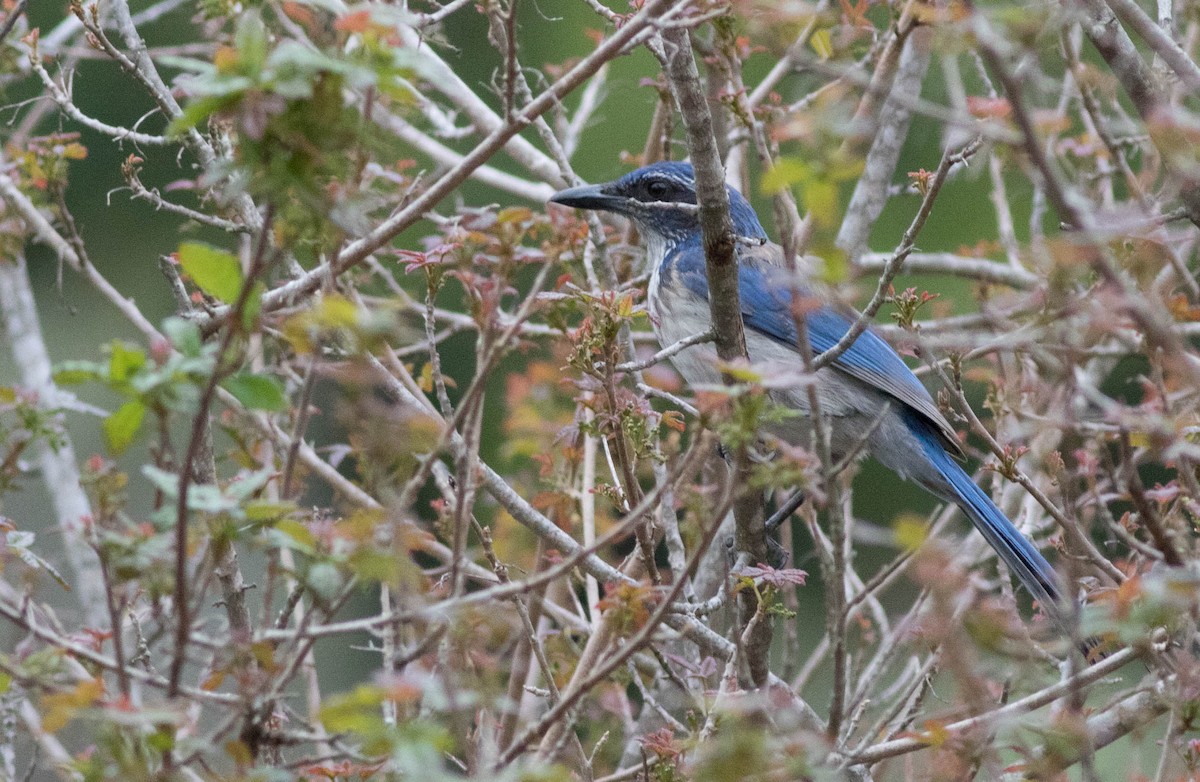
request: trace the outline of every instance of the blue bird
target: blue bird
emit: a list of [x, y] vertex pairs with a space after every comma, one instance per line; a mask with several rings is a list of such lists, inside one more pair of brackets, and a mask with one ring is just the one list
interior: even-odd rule
[[[867, 449], [879, 462], [945, 501], [956, 503], [1040, 604], [1054, 614], [1063, 593], [1054, 568], [957, 463], [962, 454], [953, 429], [928, 392], [896, 352], [869, 328], [839, 357], [815, 376], [821, 413], [828, 417], [833, 458], [839, 460], [865, 441]], [[566, 189], [555, 194], [550, 201], [575, 208], [614, 212], [633, 221], [642, 237], [652, 273], [648, 293], [648, 308], [657, 338], [664, 347], [711, 329], [708, 288], [693, 169], [689, 163], [663, 162], [640, 168], [611, 183]], [[796, 284], [795, 272], [786, 267], [780, 246], [771, 244], [752, 206], [735, 190], [727, 187], [737, 244], [740, 303], [750, 361], [797, 364], [799, 357], [793, 291], [806, 300], [820, 294], [814, 288]], [[806, 307], [805, 324], [813, 354], [830, 349], [850, 328], [857, 314], [849, 308], [830, 306]], [[690, 385], [717, 384], [721, 380], [714, 346], [710, 343], [688, 347], [671, 360]], [[775, 392], [778, 401], [802, 414], [772, 431], [789, 442], [807, 443], [805, 418], [811, 412], [807, 388]]]

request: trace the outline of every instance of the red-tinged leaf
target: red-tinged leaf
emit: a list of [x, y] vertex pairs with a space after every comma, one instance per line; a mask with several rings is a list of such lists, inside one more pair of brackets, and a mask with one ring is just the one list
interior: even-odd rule
[[408, 261], [405, 265], [405, 271], [408, 273], [445, 262], [446, 256], [462, 247], [461, 243], [443, 243], [425, 252], [401, 249], [395, 251], [402, 260]]
[[224, 670], [217, 670], [208, 676], [200, 685], [202, 690], [209, 691], [214, 691], [219, 688], [224, 681], [227, 675]]
[[777, 569], [761, 563], [757, 566], [749, 566], [735, 572], [735, 576], [752, 578], [758, 583], [778, 587], [793, 585], [804, 586], [808, 575], [806, 571], [792, 568]]
[[372, 15], [370, 10], [361, 10], [346, 14], [338, 19], [335, 23], [335, 29], [345, 32], [360, 33], [367, 31], [373, 25]]
[[300, 3], [296, 2], [285, 2], [282, 7], [284, 12], [289, 18], [298, 23], [303, 25], [312, 32], [317, 26], [317, 19], [311, 10]]
[[1192, 305], [1188, 299], [1187, 295], [1183, 293], [1179, 293], [1172, 296], [1168, 301], [1168, 309], [1174, 320], [1182, 322], [1193, 322], [1200, 321], [1200, 307]]
[[107, 703], [107, 706], [113, 710], [128, 713], [135, 713], [139, 708], [134, 702], [130, 696], [122, 694]]
[[1003, 119], [1009, 117], [1013, 108], [1007, 99], [998, 97], [968, 96], [966, 100], [968, 112], [977, 118]]
[[232, 74], [236, 72], [240, 60], [240, 56], [237, 50], [230, 46], [222, 46], [218, 47], [214, 54], [213, 61], [214, 66], [218, 73], [223, 74]]
[[673, 759], [681, 755], [684, 751], [684, 746], [676, 740], [672, 730], [666, 726], [643, 737], [641, 742], [644, 749], [662, 758]]
[[678, 411], [669, 410], [662, 414], [662, 424], [679, 432], [684, 432], [686, 429], [686, 423], [682, 414]]
[[110, 639], [113, 635], [111, 631], [100, 630], [92, 628], [84, 628], [83, 633], [87, 635], [90, 639], [90, 643], [88, 645], [96, 651], [101, 651], [104, 642]]
[[933, 173], [922, 168], [914, 172], [908, 172], [908, 176], [914, 188], [923, 196], [927, 194], [930, 184], [934, 177]]

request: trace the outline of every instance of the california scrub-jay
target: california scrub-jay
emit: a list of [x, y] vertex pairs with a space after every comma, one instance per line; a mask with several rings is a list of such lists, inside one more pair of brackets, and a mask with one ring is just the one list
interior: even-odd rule
[[[1056, 571], [960, 466], [954, 457], [963, 455], [953, 429], [922, 384], [895, 351], [869, 328], [816, 378], [820, 413], [828, 418], [833, 459], [839, 460], [864, 442], [870, 453], [886, 466], [944, 500], [956, 503], [1046, 611], [1054, 612], [1062, 592]], [[634, 221], [643, 239], [652, 273], [648, 293], [648, 307], [656, 337], [664, 347], [711, 329], [706, 271], [693, 168], [689, 163], [663, 162], [640, 168], [611, 183], [571, 188], [554, 194], [550, 201], [571, 207], [614, 212]], [[771, 244], [753, 208], [736, 190], [727, 187], [737, 247], [740, 302], [749, 357], [752, 361], [797, 364], [799, 357], [793, 294], [808, 299], [815, 293], [786, 266], [780, 246]], [[857, 314], [852, 309], [827, 305], [803, 308], [807, 336], [814, 354], [830, 349], [849, 330]], [[714, 345], [707, 343], [687, 347], [671, 359], [690, 385], [719, 384], [721, 379]], [[788, 442], [805, 443], [810, 404], [806, 387], [772, 392], [778, 401], [802, 414], [771, 430]]]

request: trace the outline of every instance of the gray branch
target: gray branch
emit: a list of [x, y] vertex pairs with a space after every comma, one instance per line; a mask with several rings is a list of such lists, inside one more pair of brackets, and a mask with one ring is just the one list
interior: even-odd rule
[[931, 59], [932, 28], [919, 28], [911, 34], [900, 58], [899, 69], [892, 87], [892, 92], [881, 113], [879, 128], [866, 159], [864, 172], [857, 182], [849, 205], [836, 239], [837, 246], [846, 252], [852, 265], [856, 263], [867, 248], [871, 229], [887, 202], [891, 183], [901, 151], [907, 137], [912, 113], [910, 103], [892, 96], [919, 98], [924, 79]]
[[[92, 514], [89, 501], [81, 485], [76, 456], [69, 433], [64, 428], [59, 432], [60, 442], [57, 448], [43, 442], [38, 444], [37, 457], [42, 478], [62, 534], [64, 554], [74, 575], [73, 588], [82, 609], [87, 627], [105, 628], [109, 623], [100, 562], [87, 538], [83, 520]], [[38, 407], [46, 411], [58, 410], [59, 390], [52, 379], [50, 358], [40, 324], [23, 254], [18, 254], [14, 261], [0, 263], [0, 312], [22, 388], [36, 395]]]

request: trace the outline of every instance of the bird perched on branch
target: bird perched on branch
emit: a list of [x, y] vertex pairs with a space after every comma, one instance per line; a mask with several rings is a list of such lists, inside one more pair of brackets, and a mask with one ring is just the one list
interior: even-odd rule
[[[881, 463], [944, 500], [956, 503], [1044, 609], [1053, 612], [1063, 593], [1056, 573], [1047, 560], [975, 483], [955, 459], [963, 455], [953, 429], [928, 392], [896, 352], [869, 328], [815, 377], [820, 415], [827, 417], [833, 460], [854, 454], [863, 445]], [[664, 347], [711, 330], [709, 292], [693, 168], [689, 163], [665, 162], [642, 167], [608, 184], [575, 187], [556, 193], [550, 201], [571, 207], [612, 212], [633, 220], [643, 239], [652, 271], [647, 305], [657, 338]], [[816, 298], [820, 295], [785, 264], [781, 247], [770, 242], [752, 206], [735, 189], [727, 188], [738, 259], [738, 288], [750, 361], [801, 365], [797, 319], [801, 316], [813, 355], [829, 350], [852, 328], [856, 312]], [[670, 358], [686, 380], [693, 385], [721, 383], [715, 346], [706, 343], [689, 346]], [[807, 444], [807, 419], [811, 412], [807, 387], [772, 392], [776, 400], [802, 414], [772, 429], [784, 440]]]

